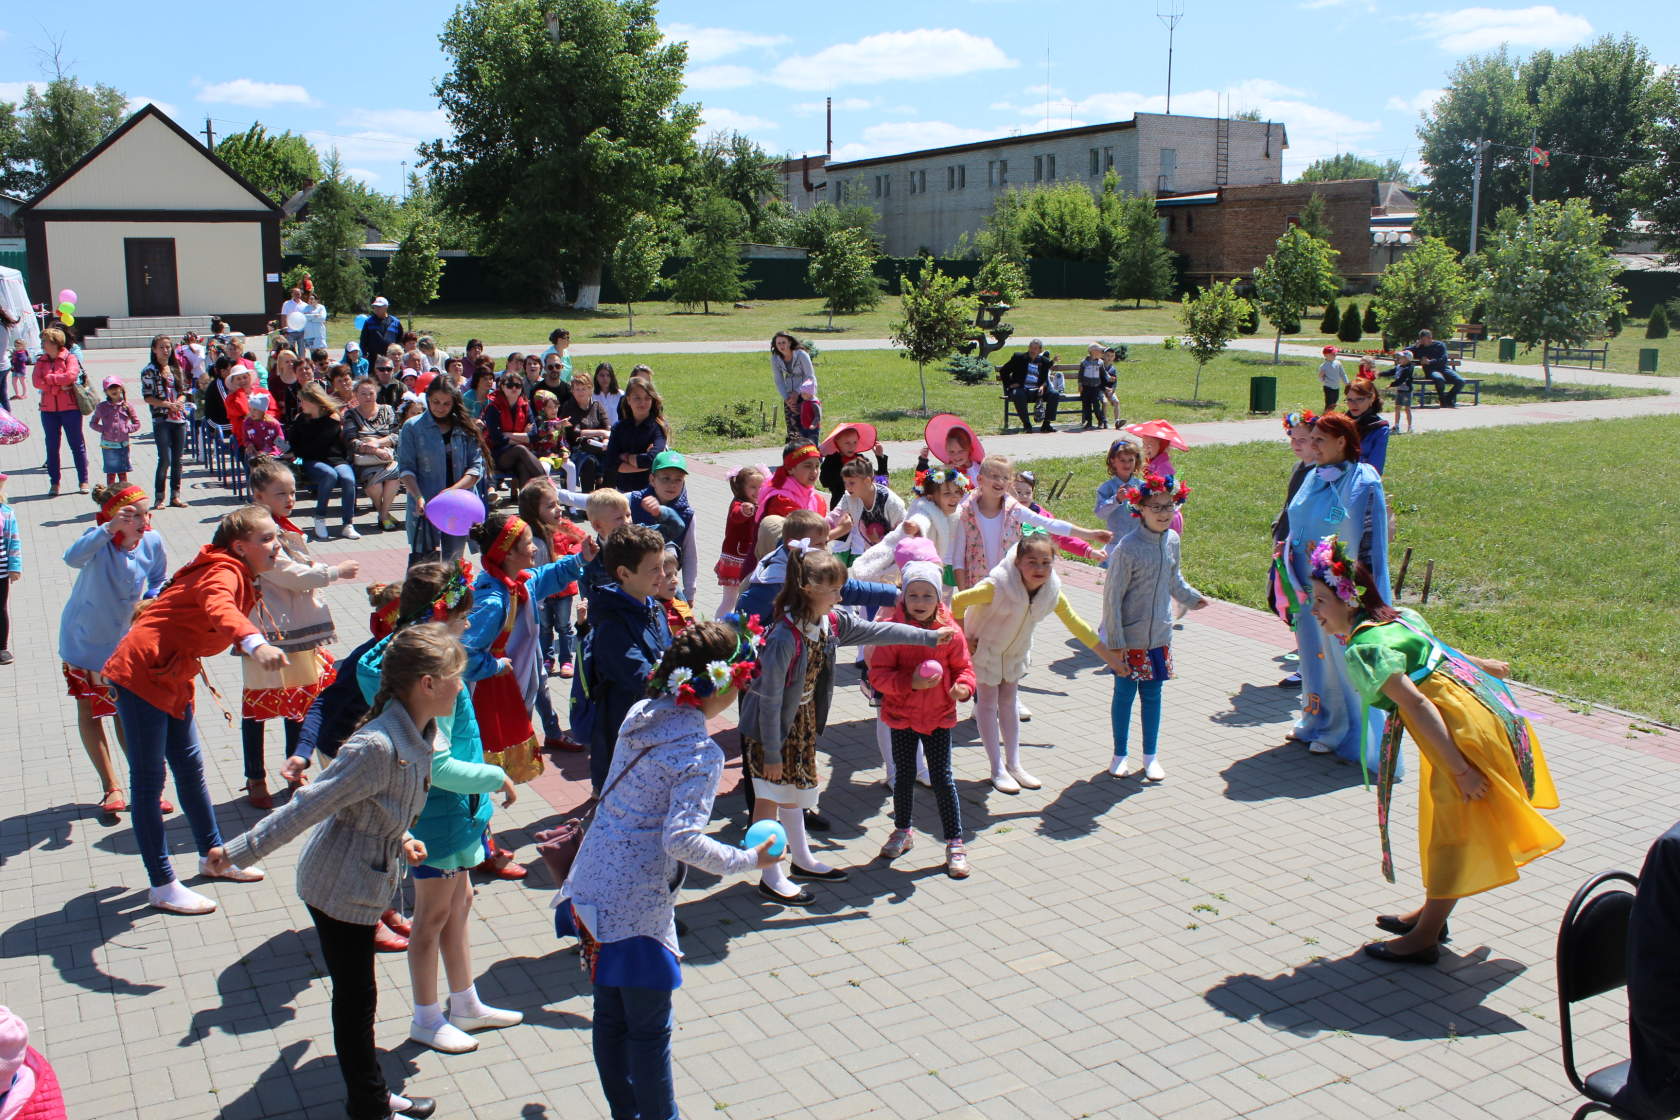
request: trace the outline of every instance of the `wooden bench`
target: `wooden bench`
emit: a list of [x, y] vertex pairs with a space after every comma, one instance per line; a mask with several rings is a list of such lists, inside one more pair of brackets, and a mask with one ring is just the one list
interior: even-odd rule
[[[1434, 385], [1424, 375], [1414, 375], [1413, 400], [1413, 407], [1439, 407], [1440, 401]], [[1463, 387], [1458, 396], [1460, 403], [1467, 394], [1471, 398], [1469, 403], [1478, 405], [1482, 378], [1465, 378]]]
[[1581, 366], [1584, 362], [1584, 368], [1607, 368], [1608, 346], [1607, 342], [1601, 347], [1575, 347], [1547, 346], [1546, 356], [1549, 364]]
[[1444, 344], [1450, 356], [1475, 358], [1477, 353], [1478, 341], [1472, 338], [1445, 340]]
[[1459, 323], [1454, 326], [1461, 339], [1473, 341], [1485, 341], [1487, 337], [1485, 324], [1479, 323]]

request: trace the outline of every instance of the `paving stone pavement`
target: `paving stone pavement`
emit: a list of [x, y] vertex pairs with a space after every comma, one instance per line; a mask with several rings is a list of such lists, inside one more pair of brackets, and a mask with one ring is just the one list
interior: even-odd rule
[[[1036, 717], [1023, 727], [1029, 764], [1046, 788], [1009, 798], [990, 791], [971, 722], [958, 727], [958, 777], [975, 876], [949, 881], [929, 837], [890, 870], [873, 860], [890, 827], [869, 710], [844, 668], [825, 745], [833, 769], [822, 805], [836, 825], [819, 848], [855, 875], [806, 912], [767, 908], [746, 881], [691, 875], [678, 912], [688, 926], [686, 983], [676, 1000], [675, 1070], [684, 1115], [754, 1118], [947, 1117], [1537, 1117], [1558, 1115], [1572, 1096], [1558, 1066], [1552, 954], [1557, 918], [1578, 882], [1603, 868], [1634, 868], [1680, 806], [1680, 752], [1673, 734], [1604, 710], [1582, 714], [1528, 692], [1561, 793], [1565, 848], [1528, 868], [1519, 883], [1464, 904], [1454, 916], [1455, 940], [1439, 969], [1385, 968], [1358, 953], [1373, 916], [1417, 901], [1414, 788], [1402, 783], [1396, 804], [1398, 885], [1380, 879], [1373, 801], [1356, 771], [1285, 742], [1294, 698], [1279, 687], [1288, 635], [1268, 616], [1222, 604], [1192, 615], [1176, 638], [1179, 678], [1167, 686], [1162, 758], [1171, 776], [1157, 787], [1107, 777], [1109, 688], [1095, 659], [1050, 622], [1022, 693]], [[0, 833], [0, 991], [60, 1073], [72, 1116], [110, 1120], [342, 1116], [319, 948], [293, 884], [298, 844], [275, 855], [265, 884], [209, 884], [222, 909], [201, 919], [150, 912], [128, 822], [102, 822], [53, 650], [70, 572], [57, 558], [91, 520], [92, 504], [74, 493], [46, 500], [39, 440], [0, 450], [24, 538], [26, 574], [11, 596], [17, 663], [0, 671], [0, 751], [16, 780]], [[379, 1037], [393, 1079], [441, 1100], [439, 1116], [511, 1120], [606, 1116], [590, 1056], [588, 991], [571, 945], [553, 938], [547, 887], [528, 837], [580, 800], [581, 759], [567, 758], [496, 819], [500, 837], [536, 868], [528, 884], [480, 883], [472, 935], [485, 997], [526, 1011], [527, 1022], [463, 1056], [442, 1056], [405, 1042], [409, 1003], [403, 958], [382, 956]], [[257, 819], [241, 799], [238, 736], [201, 692], [200, 724], [222, 830], [230, 836]], [[234, 502], [193, 471], [190, 508], [157, 515], [176, 567]], [[1625, 1005], [1612, 995], [1577, 1018], [1585, 1068], [1623, 1055]], [[358, 557], [376, 579], [401, 574], [403, 541], [372, 534], [317, 546], [323, 558]], [[725, 492], [719, 467], [692, 476], [705, 556], [716, 554]], [[343, 653], [365, 631], [361, 583], [331, 588]], [[713, 834], [736, 843], [745, 824], [732, 760]], [[1100, 607], [1094, 571], [1067, 571], [1073, 605], [1090, 618]], [[191, 842], [177, 813], [168, 832], [182, 871], [191, 871]], [[232, 657], [208, 665], [224, 696], [238, 694]], [[150, 478], [152, 450], [136, 445], [136, 479]], [[938, 827], [924, 792], [917, 824]], [[716, 588], [703, 577], [702, 609], [716, 603]], [[1195, 578], [1194, 527], [1184, 553]]]

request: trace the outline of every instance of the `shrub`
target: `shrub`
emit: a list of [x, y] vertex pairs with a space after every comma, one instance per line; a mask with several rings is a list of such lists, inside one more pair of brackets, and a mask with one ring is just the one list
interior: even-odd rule
[[959, 384], [970, 385], [981, 385], [995, 379], [997, 372], [990, 360], [970, 355], [953, 355], [944, 368]]
[[1363, 334], [1359, 309], [1355, 303], [1350, 302], [1343, 312], [1336, 337], [1342, 342], [1351, 343], [1361, 341]]
[[1645, 337], [1649, 339], [1659, 339], [1669, 337], [1669, 319], [1665, 308], [1661, 303], [1654, 306], [1646, 328]]
[[1320, 322], [1320, 333], [1331, 335], [1337, 332], [1343, 318], [1336, 301], [1332, 298], [1326, 305], [1323, 316]]
[[1238, 330], [1241, 335], [1253, 335], [1259, 332], [1260, 320], [1258, 311], [1250, 302], [1247, 316], [1239, 323]]
[[746, 401], [735, 401], [730, 403], [724, 411], [706, 414], [695, 426], [701, 433], [728, 438], [743, 438], [755, 435], [759, 430], [758, 417], [751, 403]]
[[1362, 329], [1365, 334], [1375, 334], [1380, 330], [1373, 300], [1367, 302], [1362, 321]]

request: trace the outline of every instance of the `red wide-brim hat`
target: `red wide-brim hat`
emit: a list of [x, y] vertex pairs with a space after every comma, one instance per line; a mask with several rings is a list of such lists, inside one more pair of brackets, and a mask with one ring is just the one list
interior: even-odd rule
[[849, 430], [858, 433], [858, 446], [860, 453], [870, 450], [878, 440], [878, 432], [874, 425], [864, 422], [849, 422], [839, 424], [823, 439], [818, 448], [825, 455], [834, 454], [837, 449], [835, 442], [838, 436]]
[[1164, 420], [1158, 419], [1127, 426], [1124, 430], [1140, 437], [1152, 438], [1160, 440], [1175, 448], [1188, 450], [1189, 446], [1177, 432], [1175, 426]]
[[941, 413], [930, 418], [924, 430], [924, 440], [931, 454], [942, 463], [949, 463], [945, 456], [945, 444], [952, 431], [961, 430], [967, 434], [972, 449], [971, 462], [980, 463], [985, 457], [982, 443], [971, 427], [961, 418], [953, 414]]

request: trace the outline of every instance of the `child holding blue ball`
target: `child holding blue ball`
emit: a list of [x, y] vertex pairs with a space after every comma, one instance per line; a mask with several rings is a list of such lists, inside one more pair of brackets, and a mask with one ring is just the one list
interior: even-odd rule
[[719, 844], [704, 833], [724, 766], [724, 753], [708, 735], [706, 721], [728, 709], [757, 669], [757, 634], [728, 622], [699, 622], [674, 640], [652, 675], [645, 699], [633, 706], [623, 722], [594, 818], [556, 902], [556, 933], [580, 938], [582, 964], [594, 986], [593, 1050], [603, 1090], [612, 1116], [673, 1117], [677, 1115], [671, 1065], [672, 993], [682, 982], [673, 900], [689, 864], [719, 876], [772, 868], [780, 862], [774, 837], [747, 851]]

